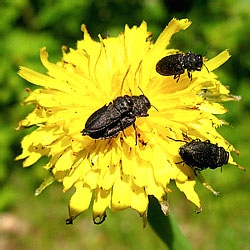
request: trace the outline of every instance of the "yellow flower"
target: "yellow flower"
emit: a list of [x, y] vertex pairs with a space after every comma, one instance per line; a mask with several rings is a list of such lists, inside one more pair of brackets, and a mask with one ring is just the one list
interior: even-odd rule
[[[177, 186], [197, 207], [201, 207], [200, 200], [194, 189], [196, 183], [194, 171], [189, 166], [182, 164], [175, 164], [181, 159], [177, 151], [183, 143], [174, 142], [171, 138], [184, 140], [186, 136], [193, 139], [209, 140], [230, 151], [235, 149], [222, 136], [217, 133], [216, 128], [226, 122], [217, 118], [212, 114], [224, 114], [227, 110], [217, 102], [238, 98], [228, 95], [229, 90], [218, 81], [216, 76], [212, 71], [225, 62], [230, 56], [227, 49], [214, 58], [205, 62], [206, 67], [192, 73], [192, 82], [188, 77], [187, 73], [182, 74], [178, 83], [172, 76], [162, 76], [156, 72], [155, 68], [158, 61], [166, 55], [175, 54], [178, 50], [166, 49], [172, 35], [181, 30], [185, 30], [192, 23], [186, 19], [179, 20], [173, 19], [164, 30], [154, 44], [150, 39], [150, 34], [147, 30], [147, 25], [144, 21], [139, 27], [131, 27], [125, 26], [125, 31], [117, 37], [104, 39], [99, 35], [100, 42], [93, 41], [83, 24], [84, 39], [77, 42], [77, 49], [71, 49], [67, 52], [67, 48], [63, 47], [63, 57], [61, 61], [55, 64], [49, 62], [45, 48], [41, 48], [41, 60], [48, 72], [44, 75], [24, 67], [20, 67], [19, 75], [28, 81], [42, 87], [33, 91], [28, 90], [29, 94], [25, 101], [26, 105], [35, 104], [35, 110], [19, 123], [19, 127], [37, 126], [37, 129], [23, 139], [22, 143], [23, 153], [16, 159], [25, 159], [23, 163], [24, 167], [32, 165], [42, 156], [49, 156], [51, 161], [44, 167], [54, 174], [54, 181], [63, 182], [64, 192], [74, 186], [75, 190], [69, 204], [69, 216], [68, 223], [88, 208], [93, 195], [93, 218], [96, 223], [103, 221], [107, 207], [116, 212], [126, 208], [133, 208], [146, 220], [149, 194], [155, 196], [161, 204], [164, 212], [168, 212], [166, 194], [172, 191], [167, 187], [171, 180], [175, 180]], [[117, 96], [132, 95], [142, 95], [141, 89], [155, 108], [151, 107], [148, 111], [149, 116], [136, 119], [137, 144], [133, 126], [128, 127], [116, 137], [109, 139], [100, 139], [96, 140], [81, 134], [87, 120], [93, 112], [114, 100]], [[230, 155], [229, 163], [237, 165]]]

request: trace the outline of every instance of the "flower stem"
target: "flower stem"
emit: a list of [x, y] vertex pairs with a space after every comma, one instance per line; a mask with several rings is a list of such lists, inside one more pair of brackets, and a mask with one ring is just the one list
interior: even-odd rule
[[171, 250], [178, 250], [180, 249], [185, 250], [189, 250], [193, 249], [193, 248], [186, 237], [184, 235], [180, 229], [173, 216], [174, 215], [165, 216], [161, 210], [161, 208], [158, 202], [155, 198], [151, 197], [150, 198], [148, 213], [148, 221], [153, 229], [156, 233]]

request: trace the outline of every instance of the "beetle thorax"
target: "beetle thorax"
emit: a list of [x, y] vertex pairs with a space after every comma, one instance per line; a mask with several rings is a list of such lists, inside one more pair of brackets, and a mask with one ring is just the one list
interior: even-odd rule
[[126, 95], [123, 97], [116, 97], [118, 98], [114, 99], [113, 104], [116, 109], [119, 110], [120, 113], [124, 113], [128, 112], [132, 110], [133, 102], [132, 98], [131, 97], [131, 96]]
[[139, 95], [141, 96], [132, 96], [133, 104], [132, 112], [133, 112], [136, 117], [139, 117], [148, 116], [147, 112], [151, 105], [147, 97], [143, 95]]

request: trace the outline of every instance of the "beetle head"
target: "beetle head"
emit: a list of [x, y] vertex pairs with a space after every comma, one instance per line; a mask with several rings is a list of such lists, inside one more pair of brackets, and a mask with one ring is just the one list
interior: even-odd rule
[[196, 68], [201, 68], [203, 65], [203, 57], [200, 53], [199, 55], [196, 55], [195, 58], [195, 62]]
[[221, 166], [228, 163], [229, 155], [229, 154], [223, 147], [219, 147], [220, 155], [220, 156], [219, 160], [218, 165]]

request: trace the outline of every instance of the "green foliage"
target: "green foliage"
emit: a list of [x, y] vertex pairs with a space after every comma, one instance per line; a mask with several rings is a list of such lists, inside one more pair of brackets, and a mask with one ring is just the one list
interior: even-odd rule
[[[0, 74], [0, 198], [1, 224], [6, 223], [6, 214], [12, 214], [16, 220], [21, 219], [22, 229], [26, 224], [26, 230], [18, 230], [18, 222], [14, 231], [3, 231], [7, 248], [32, 249], [35, 245], [37, 249], [164, 249], [163, 243], [149, 226], [143, 231], [140, 217], [133, 211], [128, 210], [118, 213], [109, 213], [106, 222], [98, 227], [92, 224], [90, 211], [78, 218], [73, 227], [65, 226], [64, 220], [67, 216], [67, 203], [71, 193], [63, 194], [61, 184], [54, 184], [49, 187], [38, 197], [32, 196], [47, 173], [41, 168], [42, 162], [28, 169], [21, 169], [21, 162], [12, 161], [21, 152], [20, 141], [28, 131], [14, 131], [18, 124], [33, 108], [19, 105], [27, 95], [25, 88], [36, 88], [16, 75], [20, 64], [45, 74], [45, 70], [41, 65], [39, 57], [39, 49], [45, 45], [49, 52], [51, 61], [55, 62], [61, 58], [61, 46], [75, 47], [76, 41], [82, 38], [80, 27], [84, 22], [93, 38], [97, 38], [99, 32], [103, 35], [109, 32], [113, 37], [123, 30], [125, 24], [139, 25], [143, 19], [148, 22], [149, 29], [154, 33], [152, 38], [156, 39], [162, 29], [174, 16], [178, 18], [188, 18], [194, 23], [187, 31], [176, 34], [172, 40], [171, 47], [203, 54], [210, 58], [228, 47], [233, 57], [216, 72], [224, 84], [229, 85], [233, 95], [242, 95], [242, 101], [235, 103], [231, 102], [224, 105], [231, 111], [220, 117], [231, 123], [235, 127], [225, 126], [219, 130], [242, 153], [235, 159], [247, 169], [249, 154], [249, 111], [250, 107], [249, 76], [249, 52], [248, 48], [249, 26], [249, 3], [243, 0], [203, 1], [182, 0], [178, 1], [144, 0], [96, 0], [70, 0], [3, 0], [0, 4], [1, 21], [0, 30], [1, 61]], [[171, 212], [175, 214], [179, 224], [195, 248], [200, 249], [246, 249], [250, 242], [247, 230], [249, 213], [247, 189], [248, 185], [247, 174], [232, 166], [224, 166], [223, 172], [208, 170], [204, 174], [211, 185], [223, 194], [219, 197], [215, 197], [200, 185], [198, 187], [204, 210], [199, 216], [193, 213], [194, 207], [184, 199], [183, 194], [176, 190], [170, 196]]]

